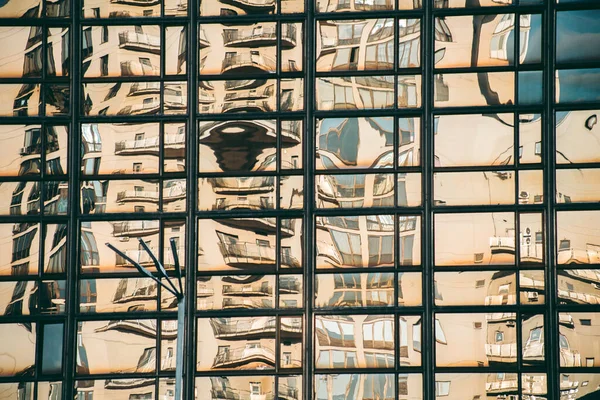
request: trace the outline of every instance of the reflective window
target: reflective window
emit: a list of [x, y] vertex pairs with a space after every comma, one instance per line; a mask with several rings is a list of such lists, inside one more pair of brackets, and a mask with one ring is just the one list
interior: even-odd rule
[[[0, 340], [0, 399], [77, 399], [175, 400], [177, 359], [183, 357], [183, 398], [201, 400], [261, 400], [584, 399], [598, 397], [600, 357], [594, 343], [600, 332], [596, 309], [600, 302], [600, 6], [593, 0], [0, 0]], [[177, 297], [157, 282], [167, 282], [158, 263], [178, 282], [177, 263], [182, 268], [181, 286], [185, 294], [184, 332], [177, 334]], [[178, 340], [186, 351], [177, 355]]]

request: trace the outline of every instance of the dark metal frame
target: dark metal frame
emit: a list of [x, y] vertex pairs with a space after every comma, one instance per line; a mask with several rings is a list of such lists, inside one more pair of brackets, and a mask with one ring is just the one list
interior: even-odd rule
[[[311, 399], [315, 382], [313, 322], [315, 315], [380, 313], [395, 315], [395, 342], [398, 349], [398, 315], [422, 315], [422, 367], [400, 368], [397, 356], [395, 369], [326, 370], [327, 373], [393, 373], [395, 377], [395, 392], [398, 393], [397, 372], [422, 372], [424, 399], [435, 399], [435, 373], [457, 371], [468, 373], [505, 371], [519, 373], [538, 372], [547, 374], [549, 400], [559, 398], [558, 311], [598, 311], [593, 306], [561, 306], [557, 300], [556, 231], [556, 212], [564, 210], [596, 210], [597, 206], [589, 204], [557, 204], [554, 194], [556, 188], [555, 173], [556, 169], [554, 136], [556, 111], [599, 108], [597, 104], [555, 105], [555, 69], [578, 68], [591, 65], [557, 65], [555, 54], [556, 10], [600, 9], [600, 4], [555, 4], [554, 0], [546, 0], [545, 4], [468, 9], [433, 9], [432, 1], [424, 0], [422, 10], [342, 12], [316, 13], [314, 0], [304, 0], [305, 14], [225, 17], [221, 16], [199, 17], [199, 1], [189, 0], [188, 17], [134, 18], [118, 18], [102, 21], [81, 18], [82, 0], [71, 0], [71, 19], [47, 18], [0, 19], [1, 26], [41, 25], [70, 27], [71, 42], [70, 49], [71, 115], [59, 117], [0, 117], [0, 123], [35, 123], [70, 124], [68, 168], [69, 206], [68, 216], [19, 216], [19, 221], [68, 223], [68, 262], [66, 314], [57, 316], [2, 317], [1, 322], [44, 321], [63, 321], [65, 325], [63, 353], [63, 398], [74, 398], [77, 324], [82, 321], [132, 317], [126, 313], [79, 315], [79, 226], [81, 221], [140, 219], [140, 214], [98, 215], [81, 215], [79, 209], [81, 176], [80, 171], [80, 123], [85, 122], [180, 122], [187, 123], [186, 173], [173, 174], [173, 178], [186, 179], [187, 195], [185, 213], [144, 213], [142, 219], [158, 219], [163, 227], [164, 221], [184, 220], [187, 246], [185, 288], [187, 294], [185, 382], [185, 399], [192, 398], [195, 389], [197, 317], [270, 315], [275, 317], [300, 316], [304, 323], [303, 370], [279, 370], [279, 351], [273, 376], [302, 375], [304, 398]], [[272, 118], [279, 124], [282, 116], [304, 120], [303, 157], [304, 206], [302, 210], [276, 210], [259, 213], [264, 217], [303, 218], [304, 308], [294, 310], [280, 309], [277, 296], [274, 310], [196, 311], [196, 248], [198, 240], [198, 219], [208, 218], [257, 216], [255, 212], [197, 212], [198, 122], [204, 120], [224, 120], [232, 117], [222, 114], [201, 115], [198, 111], [198, 81], [222, 76], [197, 76], [198, 50], [195, 40], [199, 23], [220, 22], [304, 22], [304, 72], [286, 73], [286, 77], [304, 78], [305, 100], [304, 111], [290, 112], [250, 113], [237, 116], [241, 119]], [[434, 268], [434, 214], [476, 211], [514, 212], [517, 231], [520, 212], [542, 212], [545, 231], [545, 265], [546, 303], [542, 306], [438, 306], [434, 304], [434, 272], [442, 269]], [[543, 169], [545, 204], [523, 207], [518, 205], [489, 207], [483, 206], [437, 207], [433, 205], [433, 118], [435, 114], [507, 112], [515, 115], [515, 156], [518, 156], [518, 114], [523, 113], [541, 113], [543, 120], [543, 152], [541, 164], [532, 166], [514, 165], [510, 170]], [[416, 271], [422, 273], [423, 305], [418, 307], [377, 307], [330, 310], [315, 309], [314, 298], [315, 276], [315, 216], [372, 214], [421, 215], [421, 267], [380, 268], [378, 272]], [[317, 209], [315, 205], [315, 175], [322, 171], [315, 171], [315, 121], [321, 117], [393, 116], [395, 132], [399, 116], [421, 116], [422, 167], [397, 168], [397, 156], [389, 173], [422, 172], [422, 206], [408, 208], [396, 207], [341, 210]], [[188, 86], [188, 115], [171, 115], [127, 117], [90, 117], [81, 115], [82, 83], [80, 46], [82, 25], [133, 25], [138, 23], [160, 25], [163, 44], [165, 26], [187, 26], [187, 76], [165, 77], [163, 54], [161, 76], [152, 81], [186, 81]], [[379, 72], [397, 77], [401, 73], [417, 73], [422, 75], [422, 106], [414, 109], [343, 111], [319, 111], [314, 103], [316, 78], [324, 76], [365, 76], [378, 74], [374, 72], [323, 73], [315, 71], [316, 49], [316, 21], [330, 19], [393, 18], [421, 18], [421, 67]], [[509, 106], [433, 108], [433, 73], [470, 72], [472, 68], [445, 70], [434, 69], [433, 17], [444, 15], [476, 15], [489, 13], [542, 14], [543, 65], [520, 65], [516, 56], [514, 66], [498, 68], [477, 68], [477, 71], [514, 71], [516, 104]], [[435, 366], [435, 312], [487, 312], [492, 311], [515, 311], [520, 323], [522, 314], [543, 313], [545, 318], [546, 361], [539, 367], [523, 367], [520, 354], [516, 366], [497, 368], [439, 368]], [[544, 104], [532, 106], [518, 106], [518, 70], [544, 70]], [[165, 320], [175, 319], [176, 312], [146, 312], [138, 317]], [[163, 138], [161, 134], [158, 175], [143, 175], [143, 179], [163, 179]], [[39, 79], [0, 79], [2, 83], [55, 82], [45, 76]], [[479, 268], [477, 270], [508, 269], [518, 273], [520, 269], [517, 245], [516, 265], [507, 267]], [[30, 382], [35, 377], [0, 378], [0, 382]], [[568, 368], [569, 372], [600, 373], [600, 368]], [[174, 373], [160, 372], [157, 356], [156, 389], [160, 378], [173, 377]], [[250, 376], [256, 371], [232, 371], [229, 375]], [[279, 61], [276, 74], [264, 75], [270, 79], [281, 78]], [[519, 355], [523, 339], [519, 330], [516, 336]], [[340, 174], [376, 171], [371, 170], [335, 171]], [[14, 222], [13, 216], [0, 216], [0, 222]], [[112, 179], [140, 178], [140, 175], [123, 175]], [[110, 277], [139, 276], [131, 273], [117, 273]], [[110, 377], [105, 374], [79, 378], [100, 379]], [[213, 371], [201, 376], [221, 376], [223, 372]], [[260, 175], [281, 176], [279, 165], [277, 171]], [[141, 77], [126, 79], [131, 82], [150, 80]], [[443, 271], [464, 270], [464, 268], [443, 267]], [[445, 168], [444, 170], [465, 171], [472, 168]], [[124, 80], [97, 78], [94, 82]], [[202, 275], [218, 275], [224, 272], [202, 272]], [[157, 354], [160, 354], [160, 335], [157, 339]], [[519, 38], [517, 33], [515, 53], [519, 50]], [[514, 31], [520, 30], [517, 16]], [[2, 181], [19, 181], [16, 176]], [[276, 278], [288, 272], [276, 271]], [[8, 281], [12, 277], [0, 277], [0, 281]], [[278, 85], [277, 102], [279, 106], [280, 89]], [[28, 180], [45, 180], [42, 176]], [[121, 377], [140, 376], [130, 373]], [[346, 272], [368, 272], [359, 269]], [[396, 50], [395, 67], [399, 63]], [[42, 335], [38, 334], [38, 350]], [[38, 276], [25, 279], [42, 279]]]

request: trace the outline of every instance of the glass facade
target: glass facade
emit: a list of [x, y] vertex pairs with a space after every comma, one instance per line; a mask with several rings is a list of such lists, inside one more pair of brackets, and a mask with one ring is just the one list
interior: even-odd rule
[[[0, 400], [66, 399], [87, 400], [175, 400], [176, 341], [184, 341], [185, 400], [481, 400], [592, 399], [600, 397], [600, 99], [600, 2], [587, 0], [0, 0]], [[177, 336], [177, 299], [107, 247], [107, 242], [155, 273], [153, 261], [138, 242], [141, 237], [170, 273], [175, 275], [171, 241], [183, 266], [186, 298], [185, 336]]]

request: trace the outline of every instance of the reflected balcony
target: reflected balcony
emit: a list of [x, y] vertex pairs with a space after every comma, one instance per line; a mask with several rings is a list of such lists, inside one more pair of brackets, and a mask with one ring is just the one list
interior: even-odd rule
[[544, 247], [542, 243], [538, 244], [532, 243], [527, 244], [525, 240], [521, 240], [520, 253], [521, 261], [527, 263], [543, 263], [543, 257]]
[[201, 104], [211, 104], [215, 102], [215, 97], [209, 92], [205, 90], [201, 89], [199, 91], [199, 95], [198, 102]]
[[238, 308], [247, 309], [254, 309], [269, 308], [273, 308], [273, 304], [271, 299], [244, 299], [224, 298], [222, 303], [223, 309], [240, 309]]
[[110, 0], [111, 4], [120, 4], [136, 6], [150, 6], [160, 4], [161, 0]]
[[224, 211], [229, 210], [236, 210], [240, 209], [249, 210], [265, 210], [274, 208], [274, 200], [270, 197], [250, 198], [244, 196], [244, 197], [217, 199], [217, 202], [213, 205], [212, 210], [220, 210]]
[[591, 260], [598, 260], [598, 253], [595, 251], [591, 251], [570, 247], [562, 247], [558, 249], [558, 264], [588, 264], [596, 262]]
[[497, 237], [490, 237], [490, 249], [492, 254], [506, 253], [507, 254], [515, 254], [515, 237], [510, 236], [506, 237], [501, 237], [495, 236]]
[[517, 356], [517, 343], [492, 344], [488, 343], [485, 345], [486, 355], [489, 362], [498, 362], [505, 363], [516, 362]]
[[161, 89], [160, 82], [136, 82], [131, 85], [129, 92], [127, 96], [141, 95], [148, 94], [153, 94], [160, 93]]
[[159, 136], [145, 138], [144, 139], [120, 141], [115, 143], [115, 149], [114, 153], [117, 155], [138, 155], [147, 154], [154, 155], [159, 153]]
[[273, 292], [273, 288], [271, 285], [260, 283], [261, 284], [237, 285], [231, 285], [223, 286], [222, 293], [229, 296], [270, 296]]
[[202, 49], [210, 46], [210, 42], [207, 37], [205, 31], [201, 28], [200, 27], [199, 34], [199, 48]]
[[273, 95], [274, 91], [274, 85], [270, 85], [260, 90], [254, 89], [242, 90], [231, 92], [226, 93], [224, 100], [226, 101], [245, 100], [254, 100], [267, 99]]
[[160, 68], [156, 66], [152, 65], [144, 64], [138, 61], [123, 61], [120, 63], [121, 73], [122, 76], [160, 76]]
[[279, 399], [286, 400], [298, 400], [299, 398], [299, 392], [298, 388], [289, 386], [281, 383], [279, 383], [278, 388], [278, 395]]
[[116, 378], [110, 378], [105, 381], [104, 387], [105, 389], [114, 390], [132, 389], [139, 388], [148, 387], [149, 390], [153, 389], [155, 384], [155, 378], [122, 378], [124, 379]]
[[118, 303], [116, 304], [138, 301], [151, 301], [156, 300], [157, 292], [157, 287], [156, 283], [149, 283], [146, 279], [134, 278], [135, 282], [130, 285], [130, 279], [124, 278], [119, 283], [119, 285], [113, 299], [113, 303]]
[[212, 386], [213, 385], [210, 391], [210, 399], [213, 400], [274, 400], [275, 397], [273, 392], [269, 392], [260, 394], [254, 394], [249, 390], [245, 390], [234, 388], [220, 384], [217, 386], [213, 380]]
[[[148, 253], [144, 250], [130, 249], [132, 250], [124, 250], [123, 253], [128, 257], [139, 264], [146, 267], [154, 266], [153, 260], [151, 258]], [[130, 267], [134, 268], [132, 264], [124, 258], [117, 254], [116, 255], [116, 266], [121, 267]], [[155, 249], [151, 248], [151, 250], [156, 256]]]
[[125, 49], [136, 51], [148, 52], [155, 54], [160, 54], [160, 38], [150, 35], [143, 33], [138, 33], [134, 31], [125, 31], [119, 33], [119, 47]]
[[[232, 218], [220, 221], [222, 224], [246, 230], [274, 233], [277, 232], [277, 222], [276, 218], [264, 217], [251, 217], [247, 218]], [[284, 219], [280, 221], [280, 232], [281, 236], [286, 238], [291, 237], [295, 234], [294, 220], [290, 219]]]
[[281, 277], [279, 283], [279, 287], [278, 289], [280, 294], [297, 294], [301, 292], [302, 286], [300, 281], [301, 280], [297, 278]]
[[233, 368], [243, 366], [247, 364], [257, 363], [266, 364], [271, 366], [275, 366], [275, 353], [270, 348], [262, 347], [260, 344], [252, 345], [253, 346], [248, 345], [244, 347], [236, 348], [232, 349], [228, 348], [222, 349], [215, 357], [213, 363], [212, 368]]
[[[274, 265], [276, 252], [274, 247], [259, 245], [255, 243], [245, 242], [225, 243], [220, 241], [219, 248], [226, 263], [232, 266], [241, 267], [268, 265]], [[281, 253], [280, 262], [283, 265], [297, 269], [301, 265], [298, 259], [286, 253]]]
[[267, 101], [244, 100], [244, 101], [225, 102], [222, 107], [222, 113], [255, 112], [269, 112], [273, 111], [271, 104]]
[[505, 379], [491, 382], [486, 382], [486, 392], [490, 395], [499, 394], [503, 394], [509, 392], [513, 392], [518, 390], [518, 384], [517, 379]]
[[[250, 79], [245, 80], [229, 80], [225, 81], [225, 90], [238, 90], [254, 88], [262, 86], [266, 81], [264, 80]], [[202, 83], [206, 84], [209, 82], [205, 81]]]
[[116, 201], [121, 203], [128, 202], [150, 202], [154, 203], [159, 201], [159, 191], [149, 191], [131, 190], [121, 191], [122, 192], [117, 193]]
[[562, 303], [577, 304], [593, 304], [597, 305], [600, 304], [600, 295], [597, 295], [589, 293], [585, 293], [569, 290], [559, 288], [557, 290], [559, 298]]
[[499, 305], [516, 304], [516, 295], [512, 294], [500, 294], [496, 295], [489, 295], [485, 297], [485, 305]]
[[544, 341], [542, 340], [527, 342], [524, 349], [523, 356], [523, 360], [532, 363], [540, 363], [544, 361]]
[[276, 72], [276, 62], [270, 57], [261, 55], [256, 51], [251, 52], [245, 52], [226, 56], [222, 63], [221, 73], [232, 72], [238, 73], [251, 72]]
[[249, 13], [258, 12], [262, 13], [270, 11], [274, 9], [276, 1], [274, 0], [221, 0], [222, 3], [229, 4], [243, 9], [248, 11]]
[[490, 313], [486, 314], [486, 321], [489, 323], [506, 323], [507, 326], [511, 327], [515, 326], [516, 314], [512, 312], [497, 312], [495, 313]]
[[573, 350], [561, 348], [559, 353], [560, 359], [560, 367], [581, 367], [582, 365], [581, 358], [581, 354], [577, 350]]
[[[260, 27], [245, 29], [227, 29], [222, 33], [224, 45], [231, 47], [242, 46], [252, 46], [277, 45], [277, 29], [274, 25], [266, 28]], [[295, 24], [283, 23], [281, 31], [281, 41], [282, 47], [294, 47], [296, 44], [296, 36], [297, 30]]]
[[222, 194], [235, 194], [233, 193], [241, 194], [264, 193], [270, 192], [274, 190], [275, 181], [275, 177], [267, 177], [229, 178], [215, 178], [209, 179], [215, 193]]
[[185, 199], [187, 191], [184, 183], [175, 182], [177, 183], [165, 188], [163, 192], [163, 202], [170, 202]]
[[207, 285], [198, 283], [197, 288], [197, 297], [210, 297], [214, 295], [214, 289], [210, 287], [207, 287]]
[[276, 333], [276, 317], [255, 317], [236, 320], [237, 319], [221, 318], [211, 318], [210, 323], [213, 329], [214, 334], [216, 339], [239, 338], [249, 338], [253, 337], [272, 336]]
[[153, 338], [157, 338], [157, 325], [156, 320], [111, 320], [105, 325], [94, 330], [94, 332], [99, 333], [113, 330], [137, 334], [147, 337]]
[[117, 222], [113, 223], [113, 236], [117, 237], [134, 236], [143, 236], [158, 233], [160, 227], [159, 225], [159, 221], [128, 221], [126, 222]]
[[117, 114], [120, 115], [140, 115], [155, 114], [160, 111], [160, 102], [159, 98], [152, 98], [150, 99], [145, 99], [142, 104], [135, 104], [126, 106], [119, 110]]

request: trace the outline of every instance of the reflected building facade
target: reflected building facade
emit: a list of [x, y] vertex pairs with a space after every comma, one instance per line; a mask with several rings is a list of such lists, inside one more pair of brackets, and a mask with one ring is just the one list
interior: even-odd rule
[[[599, 47], [599, 5], [587, 0], [314, 0], [0, 0], [0, 231], [0, 339], [0, 400], [67, 399], [175, 400], [176, 343], [184, 341], [185, 399], [218, 400], [254, 400], [593, 399], [599, 394], [600, 208]], [[158, 276], [153, 259], [138, 240], [143, 240], [173, 278], [177, 259], [183, 268], [182, 286], [186, 294], [185, 335], [177, 337], [177, 299], [131, 265], [131, 259]], [[105, 243], [118, 247], [127, 257], [114, 254]]]

